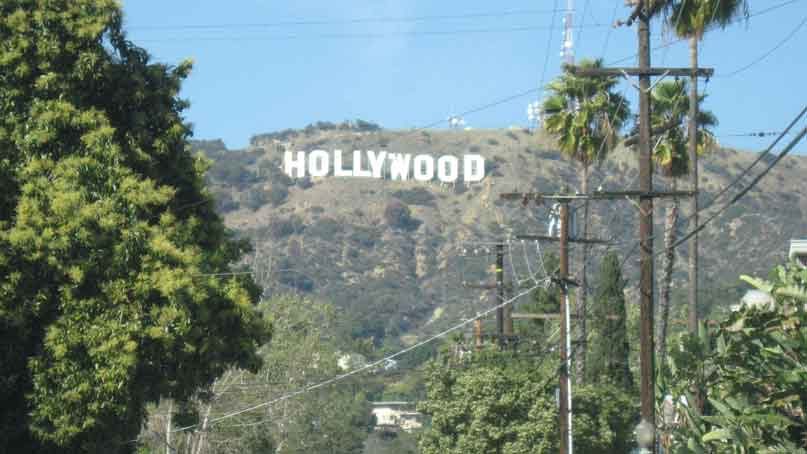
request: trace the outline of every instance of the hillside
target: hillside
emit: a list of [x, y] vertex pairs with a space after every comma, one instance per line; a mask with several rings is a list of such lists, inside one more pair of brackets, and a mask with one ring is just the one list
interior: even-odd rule
[[[367, 123], [349, 126], [323, 123], [300, 130], [254, 136], [248, 149], [228, 151], [220, 141], [197, 141], [193, 145], [214, 161], [208, 181], [229, 226], [253, 240], [256, 250], [249, 262], [267, 293], [298, 291], [334, 301], [350, 322], [345, 328], [353, 337], [370, 337], [387, 345], [410, 344], [423, 335], [452, 324], [491, 304], [483, 291], [464, 289], [461, 282], [485, 282], [492, 257], [463, 258], [462, 251], [473, 253], [471, 242], [503, 238], [510, 233], [546, 233], [547, 208], [500, 202], [498, 193], [515, 190], [549, 191], [578, 186], [577, 168], [559, 155], [548, 138], [519, 130], [471, 130], [389, 131]], [[743, 290], [736, 277], [738, 273], [761, 274], [786, 258], [788, 240], [807, 233], [807, 188], [797, 184], [807, 173], [807, 157], [793, 156], [784, 159], [753, 191], [710, 226], [701, 237], [702, 286], [711, 311], [729, 306]], [[353, 178], [289, 179], [279, 168], [285, 148], [296, 150], [385, 150], [392, 152], [433, 155], [479, 153], [486, 158], [487, 178], [469, 186]], [[637, 282], [636, 209], [628, 200], [611, 203], [593, 202], [593, 237], [613, 238], [620, 256], [633, 251], [626, 264], [628, 281]], [[722, 148], [704, 159], [701, 173], [702, 205], [756, 158], [756, 154]], [[593, 174], [591, 187], [612, 190], [634, 188], [638, 173], [633, 150], [618, 149]], [[536, 245], [516, 243], [508, 252], [508, 278], [524, 279], [536, 266]], [[677, 250], [676, 282], [685, 283], [686, 246]], [[666, 201], [657, 201], [656, 232], [661, 232]], [[397, 200], [410, 209], [409, 219], [399, 205], [394, 217], [385, 211]], [[656, 188], [666, 189], [670, 182], [656, 176]], [[605, 247], [593, 249], [595, 267]], [[676, 291], [674, 301], [682, 302], [684, 289]], [[552, 244], [541, 244], [542, 251], [555, 249]], [[484, 253], [484, 245], [477, 245], [477, 253]], [[681, 222], [679, 232], [688, 230]]]

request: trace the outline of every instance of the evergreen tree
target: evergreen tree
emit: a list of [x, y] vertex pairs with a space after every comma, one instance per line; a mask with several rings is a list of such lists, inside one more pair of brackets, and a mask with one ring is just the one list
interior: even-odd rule
[[152, 63], [147, 52], [126, 41], [119, 2], [112, 0], [6, 0], [0, 6], [0, 164], [0, 386], [0, 452], [132, 452], [145, 415], [145, 404], [166, 396], [181, 402], [207, 387], [230, 366], [256, 369], [260, 363], [256, 347], [267, 339], [268, 328], [253, 307], [260, 293], [250, 278], [220, 275], [248, 249], [245, 243], [234, 240], [214, 210], [214, 203], [204, 187], [205, 162], [189, 153], [190, 127], [181, 120], [186, 103], [178, 98], [181, 83], [191, 70], [189, 62], [173, 67]]
[[629, 367], [629, 348], [626, 328], [627, 314], [625, 305], [624, 290], [626, 283], [622, 276], [619, 259], [615, 253], [610, 253], [603, 259], [600, 269], [592, 321], [592, 346], [589, 359], [589, 378], [592, 383], [610, 383], [628, 391], [632, 386], [632, 379]]

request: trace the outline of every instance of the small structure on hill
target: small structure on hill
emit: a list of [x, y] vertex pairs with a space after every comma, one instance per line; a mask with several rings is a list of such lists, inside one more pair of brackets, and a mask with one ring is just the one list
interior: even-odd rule
[[408, 432], [422, 428], [422, 414], [413, 410], [414, 404], [403, 401], [389, 401], [385, 402], [372, 402], [372, 413], [375, 417], [376, 421], [375, 431], [396, 433], [402, 430]]
[[789, 259], [797, 262], [801, 266], [807, 268], [807, 239], [795, 239], [791, 241], [789, 255]]

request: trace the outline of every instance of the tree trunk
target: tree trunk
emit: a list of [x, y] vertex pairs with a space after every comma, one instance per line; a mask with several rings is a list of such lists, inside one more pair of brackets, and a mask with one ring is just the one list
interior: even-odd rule
[[[580, 334], [580, 343], [576, 355], [576, 383], [581, 384], [584, 382], [585, 376], [587, 352], [587, 337], [588, 335], [586, 323], [587, 313], [587, 263], [589, 254], [588, 245], [583, 243], [579, 276], [579, 286], [577, 289], [577, 302], [576, 306], [577, 318]], [[586, 198], [583, 203], [582, 230], [582, 238], [587, 239], [589, 227], [589, 202]], [[588, 194], [589, 166], [585, 163], [582, 167], [581, 186], [581, 193]], [[582, 223], [575, 222], [578, 226]]]
[[[662, 273], [662, 279], [659, 294], [659, 310], [657, 340], [657, 354], [659, 367], [663, 370], [665, 366], [666, 346], [666, 342], [670, 309], [670, 291], [672, 282], [675, 257], [675, 252], [672, 246], [677, 239], [676, 227], [679, 216], [679, 202], [677, 198], [673, 198], [667, 208], [664, 239], [665, 247], [663, 258]], [[677, 188], [676, 181], [674, 178], [672, 188], [674, 192]]]
[[[697, 228], [699, 222], [698, 209], [698, 179], [697, 134], [698, 100], [698, 79], [694, 72], [698, 67], [698, 37], [696, 35], [690, 38], [690, 63], [693, 70], [693, 76], [690, 83], [690, 100], [688, 137], [689, 141], [689, 173], [691, 190], [695, 192], [690, 201], [690, 219], [689, 230], [692, 231]], [[689, 290], [688, 307], [688, 328], [690, 333], [697, 333], [698, 264], [698, 235], [697, 233], [689, 240], [688, 257]]]

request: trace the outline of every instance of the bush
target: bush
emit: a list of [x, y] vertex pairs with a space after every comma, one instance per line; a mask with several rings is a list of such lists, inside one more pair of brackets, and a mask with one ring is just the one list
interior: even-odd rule
[[376, 230], [369, 228], [365, 227], [355, 226], [352, 232], [349, 237], [350, 240], [356, 243], [365, 248], [370, 248], [374, 246], [380, 235]]
[[226, 213], [235, 210], [239, 208], [239, 203], [233, 199], [232, 194], [228, 191], [222, 190], [220, 191], [215, 191], [214, 196], [216, 203], [216, 209], [221, 213]]
[[399, 190], [392, 193], [392, 196], [409, 205], [433, 206], [434, 204], [435, 198], [431, 191], [424, 188], [414, 188], [416, 189]]
[[397, 199], [392, 199], [387, 205], [384, 212], [384, 216], [385, 220], [390, 227], [399, 228], [403, 230], [412, 231], [417, 229], [422, 222], [412, 217], [409, 207], [401, 201]]
[[273, 183], [270, 188], [267, 195], [267, 200], [272, 206], [276, 207], [282, 204], [287, 200], [289, 192], [287, 187], [282, 184]]
[[268, 229], [271, 236], [277, 239], [293, 234], [302, 232], [305, 227], [300, 216], [293, 215], [287, 219], [279, 218], [275, 218], [270, 221], [268, 225]]
[[309, 176], [306, 176], [302, 178], [297, 178], [295, 184], [300, 188], [304, 190], [313, 187], [314, 184]]
[[339, 222], [331, 218], [321, 218], [307, 228], [307, 232], [309, 235], [325, 239], [330, 239], [339, 235], [343, 230], [343, 225]]
[[266, 191], [260, 188], [255, 187], [248, 190], [244, 195], [244, 205], [254, 211], [258, 209], [262, 206], [267, 203], [268, 199]]

